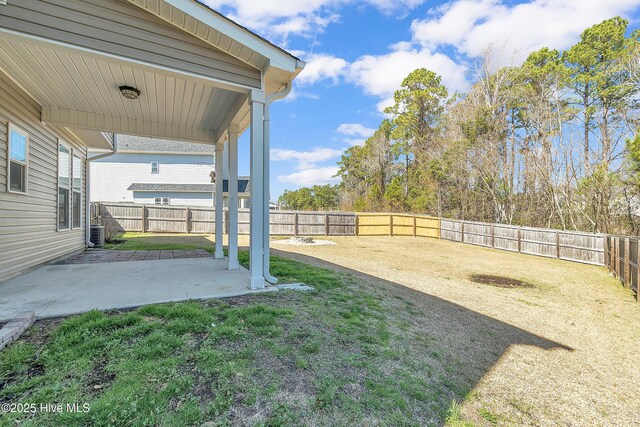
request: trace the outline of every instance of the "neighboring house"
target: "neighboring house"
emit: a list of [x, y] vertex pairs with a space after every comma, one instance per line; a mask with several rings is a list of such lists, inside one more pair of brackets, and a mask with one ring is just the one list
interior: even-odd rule
[[[112, 202], [129, 202], [151, 204], [196, 206], [213, 206], [215, 191], [211, 176], [213, 170], [215, 149], [213, 145], [130, 136], [118, 135], [116, 154], [92, 162], [91, 170], [92, 178], [90, 192], [91, 201]], [[239, 177], [239, 208], [249, 207], [248, 177]], [[224, 193], [228, 194], [228, 177], [224, 170], [222, 175], [226, 177]], [[227, 194], [224, 205], [228, 206]]]
[[[104, 179], [91, 177], [91, 162], [100, 160], [87, 158], [88, 149], [113, 150], [115, 135], [134, 135], [163, 140], [184, 140], [216, 147], [216, 153], [221, 154], [225, 140], [229, 145], [229, 181], [235, 184], [237, 177], [237, 143], [239, 135], [252, 128], [249, 149], [252, 182], [261, 184], [252, 186], [250, 287], [261, 288], [268, 279], [268, 211], [269, 121], [265, 120], [271, 102], [287, 95], [295, 78], [305, 65], [294, 56], [195, 0], [0, 0], [0, 282], [35, 267], [83, 250], [89, 243], [87, 183]], [[237, 208], [230, 207], [228, 269], [237, 268]], [[216, 211], [216, 258], [222, 258], [222, 208]], [[222, 207], [222, 194], [216, 196], [216, 206]], [[222, 156], [216, 160], [218, 170], [223, 168]]]

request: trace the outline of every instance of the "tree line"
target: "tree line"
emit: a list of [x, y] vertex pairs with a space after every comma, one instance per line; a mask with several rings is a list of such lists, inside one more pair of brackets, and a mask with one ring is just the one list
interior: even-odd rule
[[436, 73], [421, 67], [409, 74], [394, 95], [394, 105], [386, 109], [387, 118], [363, 145], [348, 148], [339, 162], [341, 183], [336, 189], [335, 204], [346, 210], [427, 213], [451, 218], [610, 233], [638, 233], [640, 224], [640, 136], [638, 132], [640, 79], [640, 31], [629, 31], [627, 20], [617, 17], [586, 29], [576, 44], [563, 52], [545, 47], [530, 54], [520, 66], [500, 67], [496, 53], [489, 48], [476, 64], [470, 89], [465, 93], [450, 93]]

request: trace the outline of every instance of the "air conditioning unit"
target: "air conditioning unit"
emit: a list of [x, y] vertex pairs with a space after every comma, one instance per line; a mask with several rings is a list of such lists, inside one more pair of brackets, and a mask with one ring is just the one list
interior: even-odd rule
[[91, 225], [90, 234], [90, 240], [96, 247], [100, 247], [104, 245], [105, 241], [104, 226], [96, 225]]

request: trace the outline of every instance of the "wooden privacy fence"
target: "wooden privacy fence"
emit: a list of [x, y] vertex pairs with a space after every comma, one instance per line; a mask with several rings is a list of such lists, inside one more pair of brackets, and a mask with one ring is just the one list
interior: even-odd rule
[[608, 235], [605, 239], [605, 262], [610, 271], [620, 280], [624, 286], [630, 288], [635, 291], [637, 300], [640, 301], [640, 293], [638, 288], [640, 281], [640, 252], [639, 248], [640, 242], [639, 237], [617, 236]]
[[440, 218], [422, 215], [383, 213], [358, 213], [356, 234], [359, 236], [408, 236], [440, 238]]
[[562, 230], [524, 227], [502, 224], [495, 224], [447, 219], [441, 219], [441, 230], [440, 235], [442, 239], [466, 243], [481, 246], [510, 251], [597, 265], [605, 265], [605, 235]]
[[[313, 236], [323, 235], [328, 236], [351, 236], [355, 235], [356, 217], [355, 213], [341, 212], [297, 211], [274, 210], [270, 212], [270, 235]], [[250, 210], [242, 208], [239, 212], [239, 234], [249, 234], [250, 222]]]
[[[179, 233], [215, 233], [215, 210], [211, 207], [147, 205], [124, 203], [107, 203], [97, 202], [91, 204], [91, 211], [92, 223], [109, 225], [123, 231]], [[324, 235], [328, 236], [355, 235], [356, 217], [354, 213], [338, 212], [310, 212], [282, 211], [270, 211], [270, 234], [275, 235]], [[249, 234], [249, 209], [239, 209], [238, 216], [238, 224], [239, 234]], [[223, 230], [228, 234], [228, 210], [224, 210], [223, 219]]]

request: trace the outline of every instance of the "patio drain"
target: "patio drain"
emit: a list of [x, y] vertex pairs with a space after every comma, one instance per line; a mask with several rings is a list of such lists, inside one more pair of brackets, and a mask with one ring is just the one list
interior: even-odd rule
[[469, 276], [471, 281], [475, 283], [488, 285], [497, 287], [506, 288], [534, 288], [535, 286], [527, 282], [507, 277], [490, 275], [480, 274], [473, 274]]

